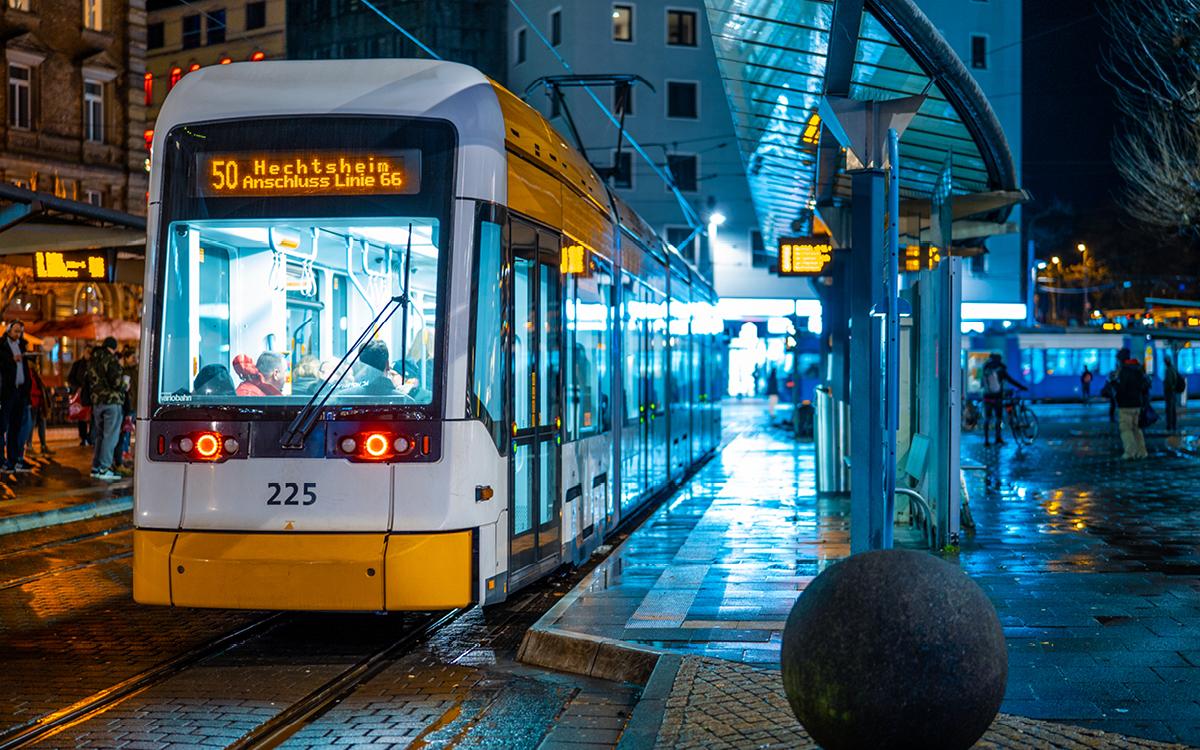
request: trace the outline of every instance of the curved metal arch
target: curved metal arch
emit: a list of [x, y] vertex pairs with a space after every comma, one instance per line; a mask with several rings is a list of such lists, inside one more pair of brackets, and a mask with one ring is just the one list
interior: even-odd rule
[[865, 7], [885, 28], [935, 83], [960, 117], [976, 142], [988, 170], [990, 187], [996, 190], [1014, 191], [1019, 189], [1014, 160], [1002, 127], [985, 94], [961, 60], [926, 15], [910, 0], [865, 0]]

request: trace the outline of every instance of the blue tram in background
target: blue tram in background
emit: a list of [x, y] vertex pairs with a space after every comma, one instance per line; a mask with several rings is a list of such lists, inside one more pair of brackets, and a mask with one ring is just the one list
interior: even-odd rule
[[1156, 331], [1116, 332], [1083, 331], [1019, 330], [993, 334], [964, 334], [963, 351], [964, 380], [968, 397], [982, 397], [981, 371], [990, 354], [995, 351], [1002, 355], [1011, 375], [1029, 388], [1026, 397], [1040, 401], [1075, 401], [1083, 399], [1081, 377], [1085, 367], [1094, 374], [1090, 396], [1097, 398], [1117, 363], [1117, 350], [1127, 346], [1134, 356], [1142, 359], [1152, 379], [1152, 396], [1162, 398], [1163, 356], [1173, 354], [1180, 373], [1186, 377], [1188, 394], [1200, 394], [1200, 333], [1164, 329]]

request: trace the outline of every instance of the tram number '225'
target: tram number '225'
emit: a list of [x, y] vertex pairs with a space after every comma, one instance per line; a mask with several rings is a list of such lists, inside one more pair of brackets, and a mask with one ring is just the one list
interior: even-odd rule
[[[285, 483], [270, 482], [266, 485], [272, 494], [266, 501], [266, 505], [288, 505], [292, 506], [303, 505], [313, 505], [317, 500], [315, 482], [308, 482], [301, 484], [289, 482]], [[299, 500], [298, 496], [304, 498]]]

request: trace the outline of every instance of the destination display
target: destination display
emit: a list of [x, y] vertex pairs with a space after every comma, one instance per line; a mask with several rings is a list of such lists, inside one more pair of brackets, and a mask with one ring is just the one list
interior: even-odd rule
[[109, 253], [103, 250], [96, 251], [39, 251], [35, 252], [34, 278], [40, 281], [66, 281], [73, 282], [86, 281], [109, 282], [113, 279], [115, 266]]
[[778, 275], [783, 276], [817, 276], [825, 272], [827, 265], [832, 261], [832, 245], [828, 237], [795, 237], [791, 238], [779, 238], [779, 258]]
[[330, 150], [291, 152], [240, 153], [207, 152], [198, 155], [193, 194], [205, 198], [238, 197], [337, 196], [416, 194], [420, 188], [420, 151], [416, 149], [394, 151], [360, 151]]

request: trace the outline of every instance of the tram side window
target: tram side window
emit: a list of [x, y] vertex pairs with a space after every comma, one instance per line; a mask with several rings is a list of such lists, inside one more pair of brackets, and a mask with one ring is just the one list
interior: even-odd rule
[[198, 269], [199, 280], [198, 291], [199, 315], [199, 356], [202, 365], [228, 359], [230, 348], [229, 292], [230, 250], [216, 245], [200, 247]]
[[496, 280], [502, 280], [502, 225], [481, 220], [477, 234], [478, 238], [474, 300], [475, 304], [471, 403], [475, 415], [492, 425], [494, 436], [500, 445], [503, 441], [503, 430], [507, 421], [504, 411], [505, 372], [503, 342], [501, 337], [504, 310], [502, 282], [497, 285]]
[[567, 279], [568, 368], [566, 373], [567, 405], [566, 423], [568, 440], [575, 440], [611, 429], [610, 406], [609, 346], [612, 315], [612, 275], [598, 260], [588, 276], [570, 275]]

